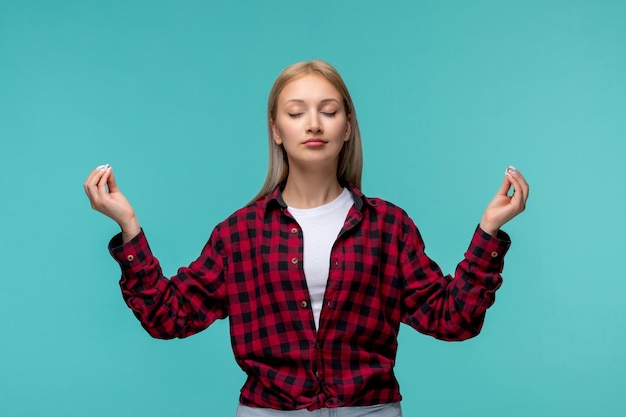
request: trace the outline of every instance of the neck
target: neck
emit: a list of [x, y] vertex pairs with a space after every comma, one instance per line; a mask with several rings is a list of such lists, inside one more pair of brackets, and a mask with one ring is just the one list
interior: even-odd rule
[[332, 201], [340, 195], [343, 189], [336, 177], [335, 171], [330, 172], [304, 172], [297, 170], [292, 170], [289, 174], [282, 196], [287, 205], [296, 208], [314, 208], [328, 203]]

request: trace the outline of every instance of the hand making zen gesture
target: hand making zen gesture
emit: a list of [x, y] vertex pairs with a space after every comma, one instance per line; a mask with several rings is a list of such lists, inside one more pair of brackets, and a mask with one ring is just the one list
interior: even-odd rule
[[140, 227], [133, 208], [118, 187], [111, 168], [108, 164], [97, 167], [88, 177], [84, 184], [84, 188], [93, 209], [107, 216], [116, 221], [122, 230], [122, 234], [123, 242], [127, 242], [140, 233]]
[[[529, 192], [529, 187], [526, 181], [519, 171], [512, 167], [508, 167], [503, 182], [497, 193], [485, 209], [480, 224], [482, 230], [494, 236], [503, 225], [519, 214], [524, 211]], [[513, 194], [509, 197], [508, 192], [513, 186]]]

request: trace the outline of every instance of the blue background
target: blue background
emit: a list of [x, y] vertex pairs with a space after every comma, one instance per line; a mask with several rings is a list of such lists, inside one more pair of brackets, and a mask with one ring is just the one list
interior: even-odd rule
[[1, 416], [104, 416], [233, 415], [244, 376], [233, 361], [225, 320], [187, 340], [161, 341], [150, 339], [124, 304], [118, 287], [119, 269], [105, 249], [109, 238], [118, 230], [113, 222], [90, 209], [81, 184], [95, 166], [110, 162], [124, 192], [133, 204], [167, 275], [196, 258], [214, 225], [248, 201], [260, 189], [267, 167], [265, 104], [271, 84], [282, 68], [296, 61], [321, 58], [335, 64], [349, 86], [358, 110], [365, 150], [364, 192], [393, 201], [408, 211], [423, 232], [428, 252], [448, 272], [453, 272], [486, 205], [496, 191], [509, 163], [522, 170], [532, 187], [527, 211], [506, 226], [514, 242], [506, 261], [505, 280], [480, 336], [464, 343], [439, 342], [402, 327], [397, 365], [406, 416], [626, 416], [626, 316], [624, 306], [624, 156], [626, 132], [626, 1], [231, 1], [1, 1], [0, 6], [0, 409]]

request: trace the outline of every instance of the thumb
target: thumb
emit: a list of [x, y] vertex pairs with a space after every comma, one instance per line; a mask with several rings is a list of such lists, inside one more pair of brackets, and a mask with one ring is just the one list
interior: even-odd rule
[[512, 184], [512, 183], [508, 175], [505, 175], [502, 183], [499, 189], [497, 194], [505, 196], [508, 195], [508, 192]]
[[119, 188], [116, 181], [114, 174], [112, 169], [110, 169], [109, 177], [107, 180], [107, 184], [110, 193], [120, 192]]

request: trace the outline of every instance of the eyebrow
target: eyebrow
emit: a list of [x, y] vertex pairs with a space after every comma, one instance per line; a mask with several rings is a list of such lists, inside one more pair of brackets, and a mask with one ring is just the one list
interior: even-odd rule
[[[339, 104], [340, 104], [340, 101], [334, 98], [328, 98], [320, 101], [321, 104], [324, 104], [328, 102], [335, 102]], [[305, 103], [305, 100], [299, 99], [291, 99], [289, 100], [288, 100], [284, 103], [287, 104], [292, 102], [301, 103]]]

